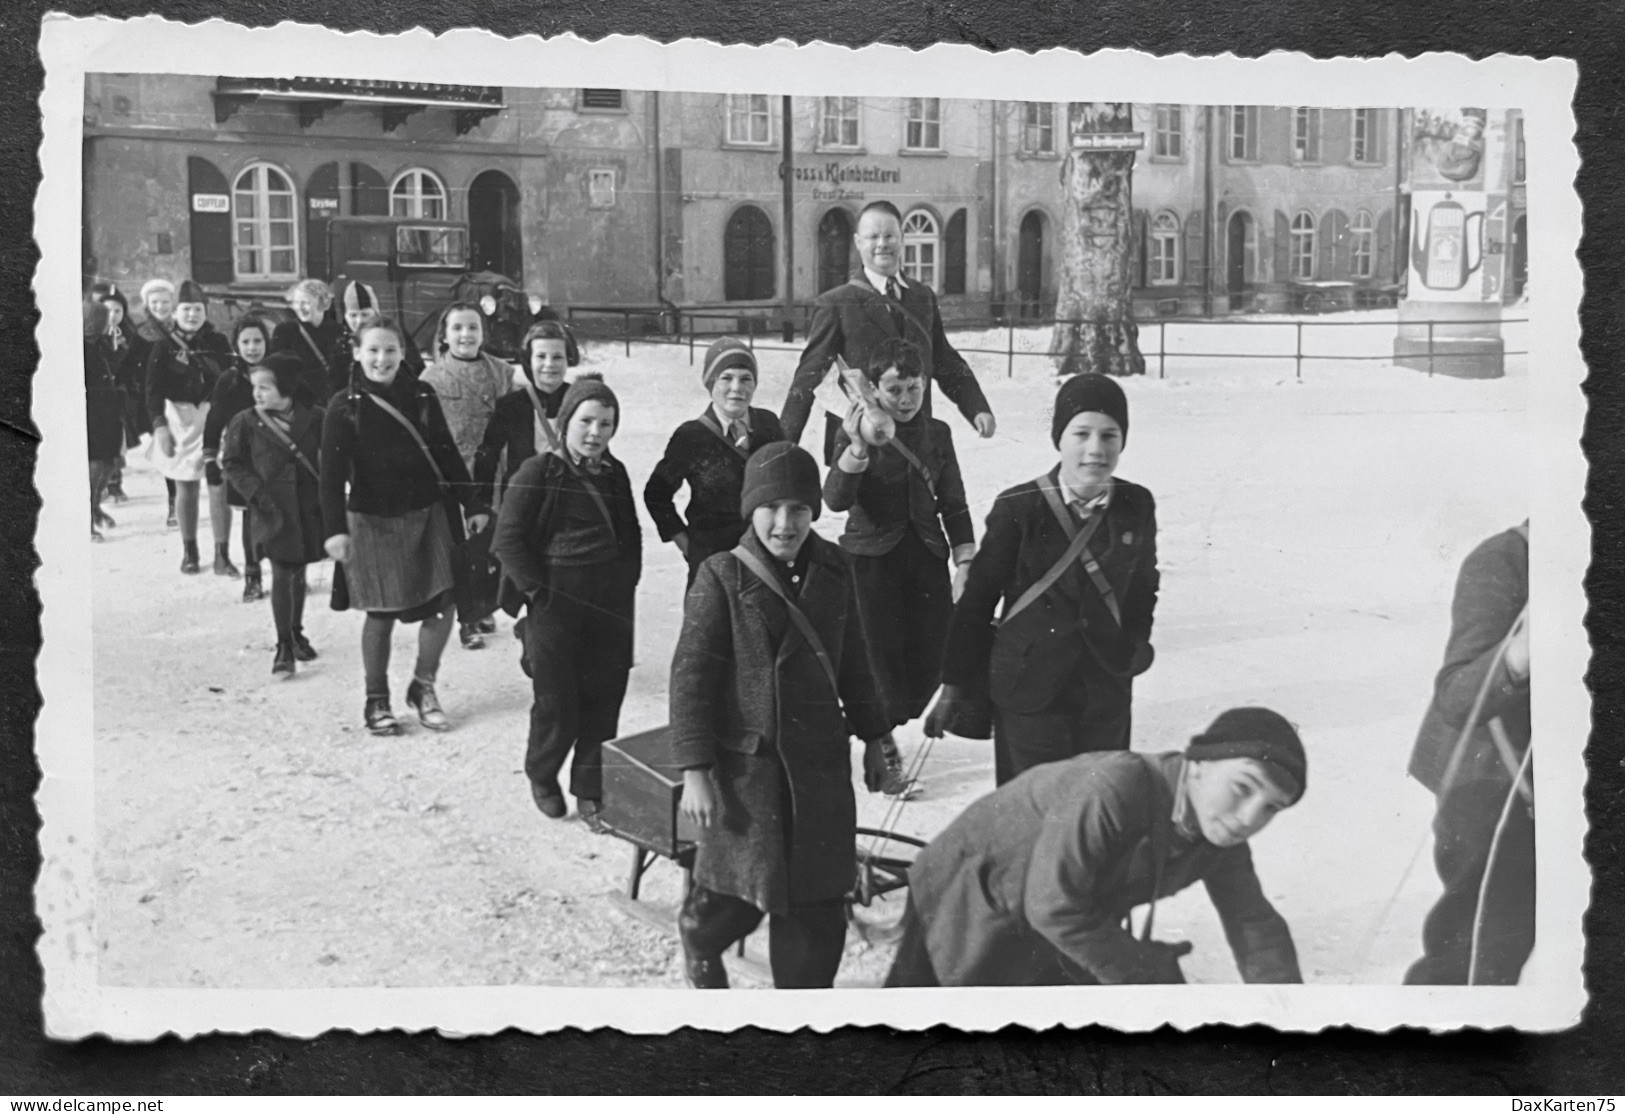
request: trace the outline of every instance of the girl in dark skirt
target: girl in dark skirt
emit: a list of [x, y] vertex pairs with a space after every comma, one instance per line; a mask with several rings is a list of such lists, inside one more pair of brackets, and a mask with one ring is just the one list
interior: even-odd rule
[[515, 589], [527, 601], [526, 660], [534, 695], [525, 764], [534, 802], [547, 817], [561, 819], [567, 810], [557, 776], [573, 747], [571, 790], [583, 820], [596, 831], [601, 793], [601, 743], [615, 736], [632, 660], [635, 589], [641, 573], [641, 537], [630, 480], [625, 467], [607, 450], [621, 414], [617, 398], [601, 378], [583, 377], [570, 386], [559, 411], [564, 447], [532, 457], [515, 474], [500, 512], [493, 547], [505, 573], [505, 604], [513, 610]]
[[251, 551], [268, 557], [272, 569], [271, 603], [277, 638], [272, 674], [288, 679], [296, 674], [296, 661], [313, 661], [318, 655], [302, 631], [306, 564], [325, 557], [318, 469], [324, 410], [296, 399], [295, 394], [306, 381], [301, 362], [288, 353], [277, 353], [249, 372], [253, 406], [234, 416], [225, 432], [222, 461], [225, 479], [245, 501], [244, 525], [252, 523]]
[[244, 508], [242, 527], [242, 543], [245, 562], [245, 602], [263, 598], [259, 560], [252, 543], [249, 516], [243, 496], [224, 480], [220, 458], [223, 435], [228, 425], [238, 414], [255, 406], [249, 375], [266, 358], [270, 329], [260, 318], [246, 315], [235, 321], [231, 332], [232, 362], [222, 373], [211, 392], [203, 439], [212, 533], [215, 540], [214, 574], [235, 577], [240, 573], [228, 556], [233, 506]]
[[[739, 542], [747, 524], [738, 511], [746, 461], [757, 448], [785, 438], [778, 417], [772, 412], [750, 406], [758, 381], [757, 363], [748, 346], [734, 338], [722, 338], [713, 343], [707, 351], [701, 378], [711, 400], [699, 417], [679, 425], [645, 486], [644, 501], [663, 541], [675, 543], [688, 564], [688, 582], [691, 586], [699, 566], [712, 554], [729, 550]], [[685, 516], [678, 514], [673, 497], [685, 482], [690, 490]]]
[[390, 706], [388, 668], [394, 623], [420, 622], [417, 662], [405, 698], [424, 726], [440, 732], [450, 728], [433, 686], [453, 621], [454, 596], [453, 549], [462, 540], [460, 502], [473, 529], [483, 528], [489, 516], [454, 444], [433, 389], [402, 372], [403, 333], [391, 322], [364, 326], [356, 339], [353, 357], [360, 371], [346, 392], [333, 398], [325, 414], [321, 452], [322, 502], [326, 553], [340, 563], [345, 589], [335, 588], [334, 607], [350, 606], [368, 613], [361, 639], [366, 682], [365, 724], [376, 735], [400, 733]]
[[100, 527], [113, 525], [112, 519], [103, 512], [100, 505], [122, 445], [122, 428], [121, 397], [116, 386], [103, 342], [110, 316], [103, 303], [91, 301], [83, 304], [83, 316], [86, 404], [92, 540], [101, 540]]

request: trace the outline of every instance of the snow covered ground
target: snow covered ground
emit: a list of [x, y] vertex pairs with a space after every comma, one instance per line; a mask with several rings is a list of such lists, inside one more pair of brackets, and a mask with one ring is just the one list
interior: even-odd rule
[[[97, 872], [101, 981], [121, 986], [279, 987], [520, 984], [681, 985], [675, 941], [618, 913], [604, 895], [625, 885], [626, 845], [538, 815], [520, 771], [530, 692], [506, 629], [481, 653], [449, 647], [439, 689], [457, 730], [374, 740], [361, 727], [360, 617], [327, 609], [327, 567], [314, 567], [306, 629], [323, 655], [291, 682], [272, 681], [269, 604], [242, 605], [239, 581], [179, 575], [180, 539], [163, 525], [163, 482], [133, 454], [118, 526], [94, 553]], [[1377, 363], [1310, 361], [1297, 381], [1291, 360], [1170, 359], [1162, 380], [1127, 381], [1132, 423], [1120, 471], [1158, 497], [1162, 591], [1156, 622], [1157, 663], [1136, 687], [1135, 748], [1175, 749], [1226, 706], [1268, 704], [1299, 724], [1311, 755], [1308, 796], [1253, 842], [1261, 879], [1294, 931], [1310, 981], [1395, 982], [1417, 951], [1421, 920], [1436, 891], [1427, 844], [1432, 799], [1403, 772], [1447, 633], [1450, 592], [1460, 559], [1482, 538], [1525, 517], [1530, 445], [1521, 359], [1502, 381], [1455, 381]], [[973, 506], [1048, 467], [1051, 381], [1045, 360], [1019, 359], [1007, 377], [1006, 332], [957, 334], [963, 347], [997, 350], [970, 356], [999, 418], [999, 436], [984, 442], [950, 415]], [[592, 344], [584, 359], [619, 391], [626, 411], [614, 448], [641, 487], [674, 425], [702, 410], [706, 399], [684, 346]], [[620, 727], [628, 733], [664, 722], [667, 668], [682, 606], [683, 563], [645, 521], [646, 569], [638, 600], [638, 657]], [[993, 784], [990, 744], [950, 739], [936, 746], [924, 771], [925, 795], [904, 810], [900, 830], [928, 837]], [[1200, 886], [1158, 908], [1158, 935], [1196, 943], [1185, 968], [1192, 981], [1234, 981], [1234, 965]], [[1292, 351], [1292, 328], [1231, 325], [1168, 337], [1191, 351]], [[1333, 329], [1305, 318], [1305, 350], [1382, 354], [1391, 346], [1392, 313], [1363, 315], [1370, 327]], [[842, 984], [876, 985], [889, 958], [888, 934], [851, 935]], [[781, 403], [797, 353], [764, 349], [761, 405]], [[409, 675], [413, 629], [396, 635], [396, 703]], [[678, 872], [658, 865], [645, 891], [656, 900], [674, 900]], [[877, 822], [886, 806], [860, 789], [860, 824]], [[1043, 351], [1049, 330], [1018, 331], [1017, 350]], [[903, 730], [905, 760], [921, 743], [917, 729]], [[833, 536], [840, 518], [826, 513], [818, 528]], [[1527, 347], [1511, 326], [1508, 349]]]

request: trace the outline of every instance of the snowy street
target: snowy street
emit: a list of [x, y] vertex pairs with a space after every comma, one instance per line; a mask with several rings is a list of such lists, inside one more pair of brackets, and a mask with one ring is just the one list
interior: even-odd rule
[[[530, 694], [506, 616], [482, 652], [448, 647], [438, 690], [456, 730], [439, 736], [409, 721], [401, 738], [372, 738], [361, 725], [360, 615], [328, 609], [331, 565], [311, 566], [305, 630], [322, 655], [290, 682], [273, 680], [270, 604], [240, 602], [242, 581], [179, 574], [180, 535], [164, 526], [164, 483], [136, 451], [124, 476], [129, 502], [105, 507], [119, 523], [93, 551], [97, 927], [103, 984], [152, 988], [513, 985], [682, 986], [676, 939], [626, 917], [605, 896], [625, 885], [628, 845], [537, 813], [521, 770]], [[1404, 772], [1448, 631], [1450, 594], [1460, 561], [1480, 540], [1525, 518], [1530, 444], [1523, 357], [1504, 380], [1460, 381], [1378, 363], [1312, 361], [1293, 379], [1291, 329], [1231, 326], [1190, 337], [1169, 330], [1169, 350], [1215, 351], [1215, 344], [1288, 354], [1274, 361], [1170, 359], [1157, 379], [1156, 328], [1141, 330], [1150, 376], [1125, 382], [1131, 423], [1118, 475], [1149, 487], [1157, 499], [1162, 590], [1154, 633], [1156, 663], [1135, 687], [1134, 747], [1178, 750], [1220, 710], [1245, 703], [1271, 706], [1299, 725], [1310, 755], [1308, 795], [1252, 843], [1262, 883], [1293, 930], [1308, 981], [1396, 982], [1419, 951], [1421, 921], [1437, 890], [1427, 843], [1433, 799]], [[969, 357], [998, 416], [998, 436], [981, 441], [938, 392], [934, 410], [951, 425], [978, 527], [996, 493], [1050, 467], [1049, 410], [1054, 391], [1047, 361], [1018, 358], [1008, 378], [1002, 329], [951, 334], [964, 347], [1001, 350]], [[686, 346], [588, 344], [579, 371], [601, 371], [626, 407], [613, 449], [640, 492], [671, 431], [707, 403]], [[644, 515], [645, 569], [637, 600], [637, 660], [619, 727], [627, 735], [665, 722], [667, 669], [680, 618], [685, 566]], [[923, 771], [923, 795], [904, 809], [900, 830], [926, 839], [993, 784], [991, 744], [950, 739], [936, 745]], [[1157, 910], [1158, 937], [1195, 942], [1184, 969], [1191, 982], [1235, 982], [1236, 970], [1204, 889], [1195, 887]], [[1383, 352], [1392, 340], [1391, 312], [1358, 329], [1305, 328], [1307, 351]], [[891, 955], [888, 935], [851, 933], [839, 985], [878, 985]], [[796, 361], [796, 350], [764, 351], [757, 405], [779, 410]], [[400, 714], [417, 628], [397, 630], [391, 676]], [[664, 862], [650, 871], [646, 897], [674, 901], [680, 875]], [[888, 802], [864, 793], [857, 774], [860, 825], [878, 822]], [[917, 723], [897, 735], [907, 762], [922, 742]], [[1043, 350], [1049, 329], [1018, 332], [1022, 350]], [[817, 529], [833, 538], [841, 518], [825, 511]], [[1507, 349], [1527, 348], [1521, 326], [1507, 329]], [[199, 543], [211, 550], [205, 510]], [[804, 443], [823, 436], [816, 416]]]

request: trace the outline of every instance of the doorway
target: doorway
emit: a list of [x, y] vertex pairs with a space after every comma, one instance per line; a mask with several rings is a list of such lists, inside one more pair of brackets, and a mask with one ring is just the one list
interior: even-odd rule
[[1017, 281], [1018, 316], [1028, 319], [1041, 317], [1043, 306], [1044, 272], [1043, 216], [1035, 210], [1027, 213], [1021, 221], [1018, 238]]
[[751, 301], [772, 299], [775, 291], [775, 252], [774, 233], [770, 219], [759, 207], [747, 204], [736, 210], [727, 223], [724, 234], [724, 299], [728, 301]]
[[503, 172], [492, 170], [479, 174], [467, 189], [471, 269], [492, 271], [508, 277], [523, 286], [522, 240], [519, 218], [519, 192], [513, 181]]
[[1253, 239], [1253, 221], [1249, 213], [1237, 210], [1231, 217], [1227, 226], [1226, 257], [1226, 290], [1232, 301], [1232, 306], [1246, 292], [1251, 271], [1251, 259]]

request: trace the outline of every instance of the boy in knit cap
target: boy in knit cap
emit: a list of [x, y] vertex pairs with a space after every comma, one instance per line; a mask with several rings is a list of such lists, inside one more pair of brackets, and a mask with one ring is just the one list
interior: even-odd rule
[[562, 819], [568, 810], [557, 777], [572, 749], [571, 790], [584, 823], [600, 831], [601, 743], [614, 737], [632, 663], [635, 589], [641, 574], [641, 533], [626, 467], [607, 450], [622, 413], [615, 393], [597, 376], [583, 376], [571, 385], [559, 409], [562, 448], [539, 453], [525, 462], [511, 480], [498, 518], [493, 547], [504, 572], [501, 603], [512, 615], [525, 603], [525, 666], [533, 681], [533, 700], [525, 763], [534, 803], [549, 818]]
[[[1036, 767], [973, 804], [919, 853], [912, 867], [903, 934], [886, 986], [1183, 983], [1178, 958], [1192, 950], [1189, 943], [1163, 943], [1150, 938], [1155, 902], [1201, 880], [1212, 898], [1244, 982], [1299, 983], [1302, 979], [1289, 927], [1262, 892], [1247, 844], [1281, 810], [1299, 801], [1306, 787], [1307, 763], [1302, 742], [1289, 722], [1268, 708], [1237, 708], [1224, 712], [1180, 754], [1092, 753]], [[1124, 926], [1134, 906], [1151, 903], [1138, 938]]]
[[[755, 356], [743, 342], [728, 336], [712, 343], [706, 354], [701, 377], [710, 401], [701, 415], [678, 426], [644, 488], [644, 502], [663, 540], [676, 544], [688, 565], [688, 583], [692, 584], [698, 568], [713, 554], [734, 548], [748, 525], [739, 510], [746, 461], [760, 447], [785, 438], [776, 414], [750, 405], [759, 382]], [[690, 493], [684, 515], [677, 511], [673, 497], [685, 482]]]
[[881, 787], [891, 734], [871, 666], [849, 561], [840, 549], [811, 533], [819, 508], [819, 469], [810, 454], [786, 441], [758, 449], [746, 465], [739, 512], [751, 525], [736, 547], [703, 563], [688, 594], [669, 681], [672, 758], [685, 771], [681, 807], [701, 830], [691, 880], [678, 922], [689, 984], [703, 989], [728, 986], [721, 954], [770, 915], [770, 960], [775, 987], [831, 987], [845, 946], [845, 898], [852, 886], [856, 823], [849, 754], [850, 735], [865, 738], [864, 781], [872, 793]]
[[822, 494], [831, 511], [850, 511], [839, 545], [851, 555], [860, 599], [892, 726], [901, 726], [923, 713], [940, 684], [943, 651], [954, 608], [947, 561], [950, 556], [962, 575], [975, 555], [973, 527], [950, 429], [945, 422], [922, 413], [925, 380], [920, 352], [911, 342], [891, 337], [873, 348], [862, 370], [874, 388], [878, 404], [895, 422], [895, 435], [883, 445], [871, 446], [861, 433], [863, 403], [855, 403], [835, 441], [835, 463], [826, 478]]
[[945, 655], [942, 696], [926, 720], [926, 734], [936, 737], [965, 720], [985, 720], [990, 701], [997, 784], [1002, 785], [1026, 769], [1091, 751], [1128, 749], [1133, 678], [1148, 669], [1152, 661], [1151, 630], [1158, 589], [1155, 506], [1150, 491], [1113, 475], [1128, 432], [1128, 405], [1121, 387], [1107, 375], [1083, 374], [1068, 379], [1058, 391], [1051, 430], [1060, 461], [1048, 473], [1001, 493], [988, 517], [983, 540], [954, 611]]

